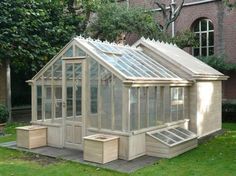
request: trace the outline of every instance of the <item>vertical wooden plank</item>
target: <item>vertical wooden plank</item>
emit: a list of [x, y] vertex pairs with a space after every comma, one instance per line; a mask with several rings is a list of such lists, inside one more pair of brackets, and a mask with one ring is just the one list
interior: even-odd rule
[[102, 109], [101, 102], [102, 104], [101, 100], [102, 102], [101, 91], [101, 73], [100, 75], [101, 71], [101, 66], [102, 65], [98, 64], [98, 129], [101, 129], [101, 115]]
[[147, 94], [146, 99], [146, 114], [147, 122], [146, 120], [147, 126], [145, 127], [149, 127], [149, 117], [150, 119], [149, 113], [150, 115], [149, 108], [149, 87], [146, 88], [146, 94], [147, 92], [146, 96]]
[[157, 122], [154, 124], [159, 125], [158, 120], [162, 119], [160, 117], [161, 113], [160, 109], [161, 111], [160, 105], [161, 105], [160, 101], [161, 103], [160, 96], [160, 87], [155, 86], [155, 91], [154, 89], [155, 94], [154, 92], [155, 96], [155, 100], [156, 114], [155, 122]]
[[86, 127], [85, 132], [87, 128], [89, 126], [91, 126], [91, 120], [90, 122], [91, 115], [90, 111], [91, 107], [90, 108], [91, 100], [91, 87], [90, 83], [91, 85], [90, 80], [90, 62], [91, 64], [90, 59], [92, 58], [87, 57], [86, 61], [85, 59], [86, 65], [85, 75], [89, 75], [86, 78], [86, 85], [84, 89], [87, 90], [85, 89], [89, 90], [85, 92], [87, 92], [86, 105], [86, 115], [84, 116], [85, 120], [85, 129]]
[[111, 129], [114, 130], [115, 126], [115, 114], [114, 110], [115, 112], [114, 101], [114, 75], [112, 74], [111, 89], [111, 103], [112, 117], [112, 125]]
[[140, 124], [140, 119], [141, 121], [140, 117], [141, 117], [140, 113], [141, 109], [140, 102], [140, 87], [136, 88], [138, 89], [138, 95], [137, 99], [138, 103], [138, 114], [137, 112], [138, 116], [138, 128], [139, 130], [141, 125]]
[[124, 85], [123, 83], [122, 90], [122, 131], [128, 131], [129, 133], [130, 129], [130, 86], [128, 85]]
[[[75, 83], [76, 85], [75, 78], [75, 63], [69, 63], [72, 64], [72, 112], [74, 120], [75, 120], [76, 116], [76, 97], [77, 99], [76, 94], [76, 87]], [[82, 81], [83, 83], [83, 78]]]
[[55, 92], [54, 88], [55, 90], [54, 81], [54, 68], [55, 67], [51, 66], [51, 102], [52, 100], [51, 105], [51, 111], [52, 109], [51, 114], [52, 121], [54, 121], [55, 117]]
[[170, 101], [171, 103], [170, 98], [170, 88], [169, 86], [165, 86], [164, 89], [163, 99], [164, 103], [164, 118], [165, 122], [169, 122], [171, 121], [170, 116], [170, 103], [171, 105]]
[[159, 116], [160, 114], [160, 118], [163, 124], [164, 122], [165, 124], [165, 111], [164, 107], [165, 109], [164, 102], [165, 104], [164, 99], [164, 88], [162, 85], [160, 88], [160, 92], [159, 96], [160, 100], [159, 98], [160, 104], [159, 109], [160, 107], [159, 111], [160, 109], [160, 113]]
[[63, 142], [63, 146], [65, 146], [65, 133], [66, 131], [65, 126], [66, 110], [66, 73], [65, 62], [66, 61], [62, 60], [62, 129], [63, 133], [62, 131], [61, 141], [63, 141], [62, 144]]
[[31, 100], [32, 102], [31, 107], [32, 105], [31, 110], [31, 112], [32, 118], [31, 118], [33, 122], [37, 121], [37, 89], [35, 88], [37, 88], [34, 81], [32, 84], [31, 82]]
[[[82, 94], [82, 99], [81, 103], [83, 104], [82, 107], [82, 139], [85, 136], [86, 132], [86, 120], [88, 116], [87, 111], [87, 102], [88, 96], [87, 92], [89, 91], [85, 91], [88, 85], [87, 82], [88, 71], [87, 70], [87, 62], [86, 60], [82, 60], [82, 92], [81, 90]], [[82, 142], [83, 144], [83, 139]]]
[[190, 108], [189, 103], [189, 97], [188, 99], [189, 95], [189, 87], [184, 87], [184, 93], [183, 97], [184, 95], [183, 101], [184, 99], [183, 104], [183, 109], [184, 107], [183, 112], [183, 119], [189, 119], [190, 118], [189, 115], [189, 106]]

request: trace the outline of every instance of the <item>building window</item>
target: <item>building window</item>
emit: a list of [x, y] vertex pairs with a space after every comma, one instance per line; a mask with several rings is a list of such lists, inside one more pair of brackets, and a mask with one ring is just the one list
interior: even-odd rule
[[196, 21], [193, 26], [193, 31], [196, 35], [197, 40], [198, 44], [198, 47], [193, 48], [193, 52], [192, 50], [194, 56], [206, 56], [213, 55], [214, 53], [214, 28], [212, 22], [208, 19], [201, 19], [197, 21]]

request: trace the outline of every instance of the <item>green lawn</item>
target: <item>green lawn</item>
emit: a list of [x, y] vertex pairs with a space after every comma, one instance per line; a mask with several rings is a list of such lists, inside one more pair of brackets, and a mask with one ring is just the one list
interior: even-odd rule
[[[132, 175], [167, 175], [180, 175], [187, 176], [185, 175], [224, 176], [229, 176], [236, 175], [236, 124], [224, 123], [223, 128], [227, 130], [224, 135], [218, 137], [206, 143], [202, 144], [197, 148], [184, 154], [170, 160], [164, 159], [154, 165], [141, 169], [131, 174]], [[109, 175], [128, 175], [103, 169], [99, 169], [95, 167], [80, 164], [66, 161], [50, 159], [35, 155], [12, 150], [0, 148], [0, 176], [12, 175], [13, 176], [28, 176], [35, 175], [33, 176], [56, 175], [60, 176], [87, 175], [100, 175], [104, 176]], [[15, 140], [14, 130], [15, 125], [10, 125], [7, 130], [8, 133], [12, 133], [13, 135], [5, 137], [0, 137], [0, 142]]]

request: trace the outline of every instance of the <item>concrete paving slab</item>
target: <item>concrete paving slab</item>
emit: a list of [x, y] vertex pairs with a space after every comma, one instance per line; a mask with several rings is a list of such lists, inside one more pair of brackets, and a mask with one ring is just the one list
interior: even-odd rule
[[130, 161], [127, 161], [119, 159], [105, 164], [101, 164], [89, 162], [83, 160], [83, 151], [72, 149], [62, 148], [64, 149], [52, 147], [47, 146], [34, 149], [28, 149], [17, 147], [15, 141], [12, 142], [0, 143], [0, 147], [2, 147], [24, 151], [42, 155], [51, 157], [56, 158], [60, 158], [62, 159], [76, 162], [95, 166], [96, 167], [104, 168], [117, 171], [126, 173], [130, 173], [149, 165], [151, 165], [157, 163], [160, 159], [160, 158], [148, 156], [145, 155]]

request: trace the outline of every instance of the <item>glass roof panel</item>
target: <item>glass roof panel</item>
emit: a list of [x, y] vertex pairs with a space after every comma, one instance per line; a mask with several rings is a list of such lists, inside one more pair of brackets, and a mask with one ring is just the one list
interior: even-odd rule
[[110, 65], [115, 69], [116, 69], [123, 74], [128, 77], [140, 78], [145, 79], [145, 78], [149, 79], [153, 78], [156, 79], [160, 78], [161, 79], [169, 79], [167, 78], [174, 79], [180, 79], [180, 77], [175, 74], [174, 73], [163, 66], [155, 60], [146, 55], [136, 48], [129, 47], [125, 46], [121, 46], [113, 44], [111, 44], [99, 41], [89, 41], [88, 44], [94, 48], [96, 53], [100, 56], [99, 58]]
[[147, 133], [150, 135], [154, 137], [164, 143], [171, 146], [181, 143], [185, 141], [187, 141], [197, 137], [193, 132], [192, 134], [192, 132], [180, 127], [176, 127], [178, 128], [173, 128], [167, 129], [167, 128], [151, 133]]
[[176, 142], [172, 140], [171, 139], [166, 137], [163, 135], [159, 133], [156, 133], [152, 135], [154, 136], [165, 143], [169, 144], [173, 144]]

